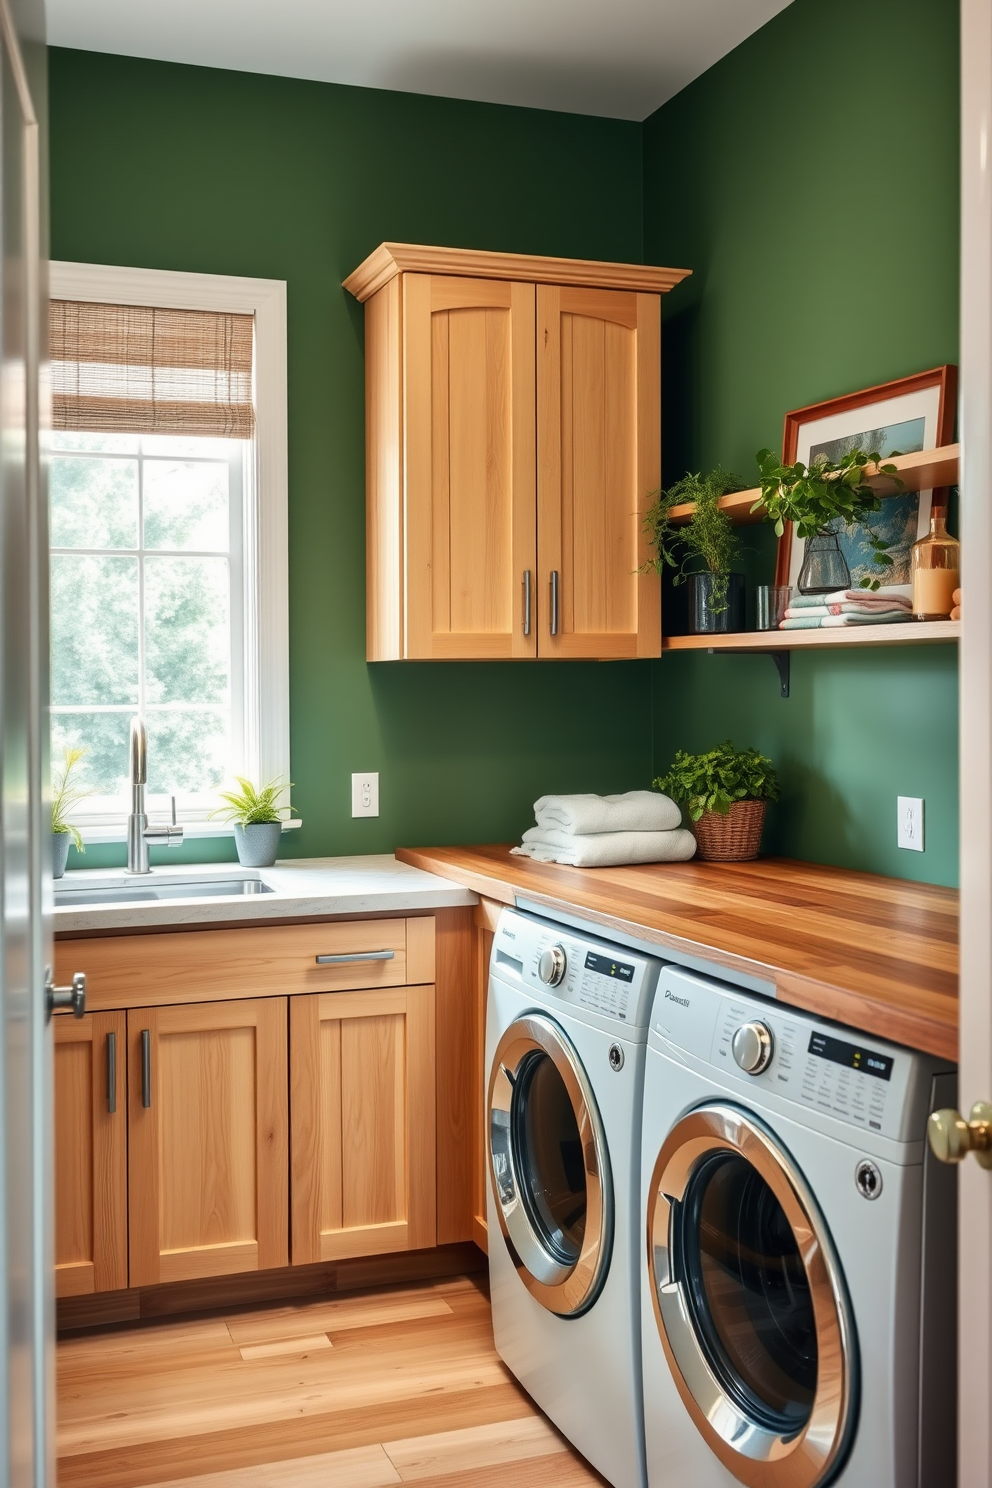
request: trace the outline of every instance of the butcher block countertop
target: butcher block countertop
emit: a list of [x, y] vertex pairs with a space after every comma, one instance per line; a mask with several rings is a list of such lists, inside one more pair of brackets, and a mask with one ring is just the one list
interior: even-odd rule
[[870, 1034], [954, 1061], [958, 1058], [958, 896], [955, 890], [779, 858], [729, 864], [695, 862], [590, 870], [541, 863], [512, 855], [506, 845], [398, 850], [399, 860], [452, 880], [487, 898], [510, 904], [522, 898], [541, 908], [560, 909], [685, 956], [701, 958], [772, 985], [776, 998]]

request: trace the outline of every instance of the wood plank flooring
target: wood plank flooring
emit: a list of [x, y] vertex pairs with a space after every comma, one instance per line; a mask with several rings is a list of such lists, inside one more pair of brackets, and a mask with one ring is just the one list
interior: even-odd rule
[[604, 1482], [562, 1439], [513, 1379], [495, 1353], [485, 1282], [466, 1277], [354, 1296], [107, 1329], [63, 1338], [58, 1345], [58, 1488], [373, 1488], [403, 1482], [429, 1488], [589, 1488]]

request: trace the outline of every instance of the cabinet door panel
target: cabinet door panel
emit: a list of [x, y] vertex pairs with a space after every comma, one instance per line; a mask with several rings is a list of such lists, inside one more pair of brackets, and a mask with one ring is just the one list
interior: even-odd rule
[[404, 366], [407, 553], [406, 654], [411, 657], [470, 658], [527, 657], [536, 654], [536, 624], [524, 635], [523, 579], [535, 566], [534, 291], [533, 285], [409, 274], [404, 277]]
[[97, 1014], [79, 1020], [64, 1015], [54, 1019], [55, 1210], [56, 1295], [60, 1297], [127, 1287], [126, 1056], [126, 1027], [124, 1014]]
[[293, 1260], [294, 1264], [431, 1246], [435, 1243], [434, 987], [419, 987], [389, 991], [334, 994], [293, 998], [290, 1005], [291, 1067]]
[[[660, 654], [660, 587], [656, 576], [636, 573], [650, 555], [643, 532], [643, 516], [660, 481], [660, 299], [655, 295], [540, 285], [537, 291], [538, 507], [539, 593], [542, 599], [539, 648], [542, 656], [612, 658]], [[552, 573], [558, 574], [557, 626], [552, 611]]]
[[[130, 1116], [129, 1183], [131, 1285], [143, 1285], [282, 1266], [288, 1261], [287, 999], [275, 998], [129, 1011], [128, 1017], [129, 1099]], [[146, 1090], [143, 1033], [148, 1034], [150, 1088]]]

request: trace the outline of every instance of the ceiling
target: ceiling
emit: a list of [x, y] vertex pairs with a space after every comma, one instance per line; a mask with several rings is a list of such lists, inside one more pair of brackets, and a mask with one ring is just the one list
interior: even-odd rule
[[644, 118], [786, 6], [790, 0], [497, 0], [297, 0], [100, 0], [47, 0], [48, 40], [53, 45], [275, 75], [639, 120]]

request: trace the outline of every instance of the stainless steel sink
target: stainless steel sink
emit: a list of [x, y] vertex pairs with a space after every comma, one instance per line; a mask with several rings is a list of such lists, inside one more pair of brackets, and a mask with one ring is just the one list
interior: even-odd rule
[[92, 886], [59, 885], [55, 887], [54, 900], [56, 908], [134, 903], [193, 898], [234, 898], [274, 892], [272, 888], [257, 878], [201, 879], [182, 880], [170, 879], [155, 883], [124, 882]]

